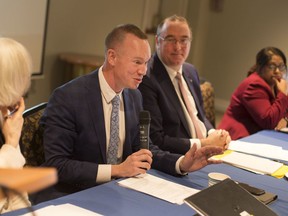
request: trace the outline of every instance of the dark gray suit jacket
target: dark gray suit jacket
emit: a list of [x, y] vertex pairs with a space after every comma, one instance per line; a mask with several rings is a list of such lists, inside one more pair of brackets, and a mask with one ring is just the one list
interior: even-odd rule
[[[165, 68], [156, 53], [149, 62], [147, 73], [139, 87], [139, 89], [142, 93], [144, 110], [150, 111], [151, 117], [151, 122], [150, 137], [155, 145], [157, 145], [162, 149], [177, 153], [184, 154], [190, 149], [190, 143], [189, 139], [192, 137], [180, 102], [172, 82]], [[183, 76], [195, 101], [199, 119], [204, 123], [208, 132], [213, 127], [205, 115], [203, 107], [203, 101], [200, 88], [200, 83], [197, 71], [193, 65], [184, 62], [183, 69]]]
[[[98, 164], [106, 164], [106, 135], [101, 93], [99, 83], [98, 70], [76, 79], [56, 89], [50, 99], [40, 123], [45, 124], [44, 141], [45, 156], [46, 160], [43, 166], [57, 167], [59, 182], [50, 192], [49, 198], [53, 198], [94, 186], [98, 169]], [[125, 140], [123, 152], [123, 161], [132, 153], [140, 149], [139, 130], [139, 113], [142, 109], [142, 100], [141, 93], [137, 90], [125, 89], [123, 92], [125, 115]], [[151, 144], [150, 149], [153, 154], [153, 162], [152, 167], [171, 174], [176, 174], [175, 168], [175, 164], [180, 155], [173, 154], [159, 150], [158, 147]], [[54, 192], [55, 195], [51, 196]]]

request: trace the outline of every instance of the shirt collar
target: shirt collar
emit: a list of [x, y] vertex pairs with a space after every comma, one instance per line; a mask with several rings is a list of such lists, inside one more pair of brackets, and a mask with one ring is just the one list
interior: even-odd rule
[[[106, 80], [103, 74], [102, 67], [102, 65], [99, 69], [99, 81], [101, 93], [103, 96], [107, 104], [111, 102], [113, 98], [117, 95], [114, 91], [109, 85]], [[123, 91], [123, 90], [119, 93], [120, 99]]]

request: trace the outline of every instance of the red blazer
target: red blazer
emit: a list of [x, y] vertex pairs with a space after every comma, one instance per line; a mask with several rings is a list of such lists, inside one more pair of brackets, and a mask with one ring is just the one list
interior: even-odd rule
[[264, 129], [274, 129], [282, 117], [287, 116], [288, 102], [288, 97], [284, 94], [278, 90], [275, 98], [273, 95], [270, 87], [255, 71], [254, 73], [242, 81], [242, 82], [238, 87], [233, 94], [231, 98], [230, 104], [225, 113], [218, 127], [220, 129], [224, 129], [229, 131], [230, 135], [233, 140], [241, 138], [257, 132]]

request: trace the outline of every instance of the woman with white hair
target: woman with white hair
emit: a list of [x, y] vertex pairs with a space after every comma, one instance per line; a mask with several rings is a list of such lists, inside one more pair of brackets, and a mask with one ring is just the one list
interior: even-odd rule
[[[30, 86], [31, 70], [31, 59], [29, 54], [23, 45], [13, 39], [0, 37], [0, 112], [0, 168], [22, 168], [25, 163], [25, 159], [21, 153], [19, 145], [19, 141], [23, 124], [23, 119], [22, 114], [25, 108], [23, 97], [27, 92]], [[9, 211], [21, 208], [27, 207], [28, 196], [25, 193], [24, 198], [26, 201], [22, 198], [13, 194], [9, 194], [8, 198], [0, 199], [0, 214]]]

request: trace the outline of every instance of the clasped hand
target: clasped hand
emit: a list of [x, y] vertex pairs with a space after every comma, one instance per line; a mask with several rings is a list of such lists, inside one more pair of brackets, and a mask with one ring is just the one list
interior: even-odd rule
[[224, 149], [228, 149], [229, 144], [231, 140], [231, 138], [229, 134], [226, 130], [218, 129], [220, 130], [216, 130], [210, 134], [209, 134], [207, 138], [201, 140], [201, 144], [203, 147], [206, 146], [218, 146]]

